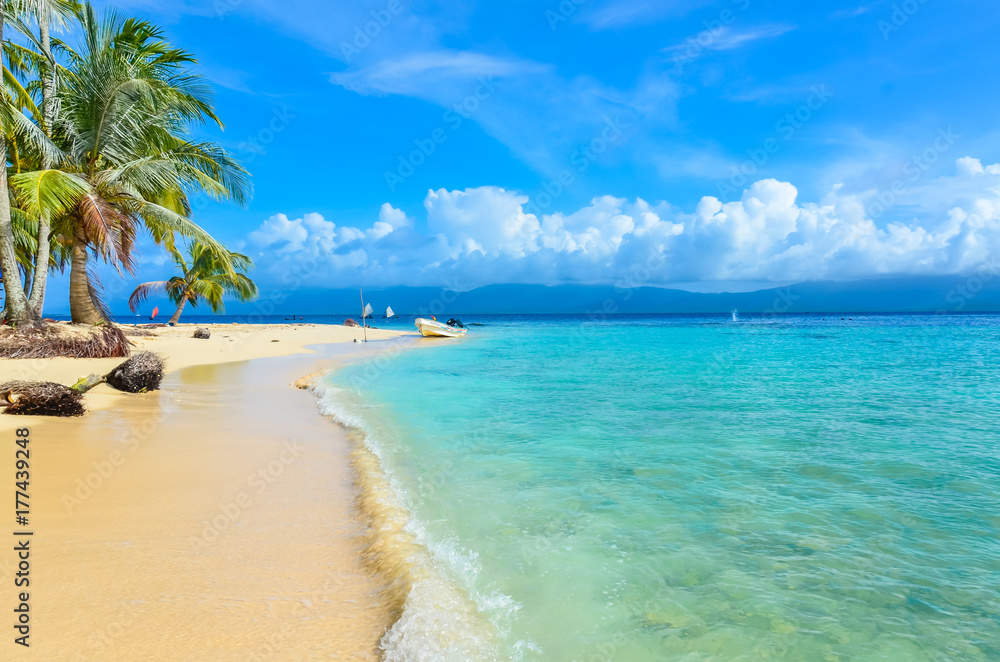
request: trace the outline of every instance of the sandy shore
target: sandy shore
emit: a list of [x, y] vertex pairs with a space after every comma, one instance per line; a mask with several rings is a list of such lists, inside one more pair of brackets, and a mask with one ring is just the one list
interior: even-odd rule
[[[57, 660], [377, 660], [377, 641], [388, 625], [385, 588], [361, 562], [363, 526], [358, 520], [347, 433], [318, 413], [313, 395], [290, 386], [298, 378], [360, 354], [398, 350], [397, 332], [369, 331], [369, 345], [353, 344], [361, 329], [306, 325], [259, 327], [215, 326], [210, 341], [192, 340], [190, 326], [159, 330], [156, 337], [134, 339], [139, 347], [163, 353], [170, 371], [160, 392], [142, 395], [120, 395], [103, 386], [88, 395], [89, 414], [80, 420], [0, 416], [0, 435], [6, 438], [0, 458], [0, 474], [14, 483], [14, 427], [31, 428], [31, 649], [14, 645], [12, 628], [0, 644], [4, 659]], [[0, 361], [1, 377], [48, 379], [69, 383], [85, 373], [105, 372], [119, 361]], [[0, 553], [0, 608], [10, 615], [15, 606], [14, 552]]]
[[[135, 351], [150, 350], [165, 356], [168, 371], [173, 372], [192, 366], [244, 361], [252, 359], [316, 353], [311, 347], [316, 345], [350, 343], [363, 338], [363, 329], [338, 326], [307, 324], [278, 325], [182, 325], [155, 329], [146, 337], [131, 337]], [[18, 361], [0, 359], [0, 380], [17, 379], [53, 381], [69, 385], [87, 374], [106, 374], [124, 359], [87, 360], [56, 358]], [[105, 385], [100, 385], [87, 395], [88, 410], [97, 410], [120, 404], [126, 396]], [[368, 329], [368, 340], [385, 340], [400, 337], [402, 332], [374, 329]], [[23, 423], [11, 417], [0, 416], [0, 433]], [[191, 334], [200, 326], [211, 329], [212, 337], [207, 340], [194, 339]]]

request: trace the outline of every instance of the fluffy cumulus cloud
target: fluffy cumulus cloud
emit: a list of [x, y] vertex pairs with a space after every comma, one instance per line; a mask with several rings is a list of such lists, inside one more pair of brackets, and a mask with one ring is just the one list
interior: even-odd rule
[[700, 282], [792, 282], [812, 280], [845, 280], [884, 275], [934, 275], [970, 273], [1000, 253], [1000, 164], [984, 166], [978, 159], [968, 157], [957, 160], [954, 174], [908, 188], [845, 195], [837, 187], [818, 202], [801, 201], [794, 185], [770, 179], [753, 183], [737, 201], [724, 203], [712, 196], [703, 197], [693, 210], [685, 211], [666, 204], [602, 196], [573, 213], [535, 214], [528, 196], [496, 187], [429, 191], [424, 202], [425, 223], [418, 225], [410, 215], [386, 202], [369, 228], [341, 227], [315, 213], [293, 220], [282, 214], [271, 217], [248, 236], [248, 247], [256, 254], [262, 270], [276, 275], [295, 270], [318, 281], [345, 285], [443, 285], [466, 289], [493, 283], [637, 283], [653, 285]]

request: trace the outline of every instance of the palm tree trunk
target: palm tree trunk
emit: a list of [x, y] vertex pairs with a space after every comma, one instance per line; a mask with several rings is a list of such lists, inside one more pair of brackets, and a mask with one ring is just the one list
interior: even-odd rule
[[50, 137], [54, 132], [54, 123], [56, 112], [56, 96], [55, 91], [57, 80], [57, 72], [55, 60], [51, 49], [50, 28], [49, 30], [50, 14], [49, 2], [45, 1], [42, 5], [38, 18], [39, 24], [39, 34], [42, 54], [45, 58], [49, 68], [48, 75], [42, 75], [42, 111], [47, 133]]
[[182, 297], [180, 302], [175, 312], [168, 322], [168, 324], [176, 324], [179, 320], [184, 309], [188, 301], [188, 295], [186, 292]]
[[95, 305], [91, 297], [90, 286], [87, 270], [88, 258], [87, 245], [82, 233], [78, 228], [72, 251], [70, 282], [70, 299], [71, 319], [74, 324], [99, 325], [106, 321]]
[[[42, 74], [42, 107], [44, 123], [47, 133], [51, 136], [54, 130], [53, 125], [55, 118], [55, 100], [56, 69], [51, 47], [49, 28], [49, 11], [48, 2], [43, 2], [38, 18], [40, 39], [43, 53], [51, 70], [48, 75]], [[35, 260], [35, 273], [28, 303], [32, 310], [40, 317], [43, 311], [50, 255], [50, 235], [51, 227], [49, 217], [44, 213], [39, 219], [38, 242]], [[42, 160], [42, 170], [50, 169], [52, 165], [50, 159], [43, 155]]]
[[42, 315], [46, 288], [50, 257], [50, 232], [51, 228], [47, 214], [43, 214], [39, 220], [38, 237], [38, 245], [35, 258], [35, 269], [28, 304], [32, 311], [40, 317]]
[[[21, 325], [37, 321], [38, 317], [30, 308], [21, 283], [19, 271], [15, 255], [13, 228], [11, 219], [6, 166], [6, 136], [0, 130], [0, 269], [5, 295], [5, 317], [7, 322], [14, 325]], [[3, 50], [3, 19], [0, 17], [0, 62], [2, 62]]]

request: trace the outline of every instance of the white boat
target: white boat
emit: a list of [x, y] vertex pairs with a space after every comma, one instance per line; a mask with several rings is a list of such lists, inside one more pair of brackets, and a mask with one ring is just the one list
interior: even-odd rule
[[390, 305], [390, 307], [387, 307], [385, 315], [386, 319], [389, 319], [395, 316], [396, 316]]
[[416, 318], [415, 325], [424, 337], [461, 337], [468, 333], [466, 328], [453, 327], [435, 320], [423, 318]]

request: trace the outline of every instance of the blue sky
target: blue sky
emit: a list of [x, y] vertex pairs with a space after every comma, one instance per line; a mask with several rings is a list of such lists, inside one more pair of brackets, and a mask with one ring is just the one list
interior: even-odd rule
[[[225, 132], [211, 134], [246, 162], [254, 177], [255, 199], [248, 209], [199, 203], [195, 221], [258, 260], [257, 278], [268, 288], [290, 271], [331, 287], [450, 284], [463, 288], [499, 282], [618, 282], [641, 275], [643, 283], [705, 290], [742, 289], [806, 280], [972, 272], [1000, 248], [1000, 135], [997, 122], [1000, 9], [985, 0], [926, 0], [810, 3], [756, 0], [590, 0], [493, 2], [406, 0], [334, 3], [320, 0], [120, 0], [114, 6], [164, 25], [173, 41], [199, 55], [202, 73], [214, 83]], [[146, 245], [140, 280], [170, 275], [160, 250]]]

